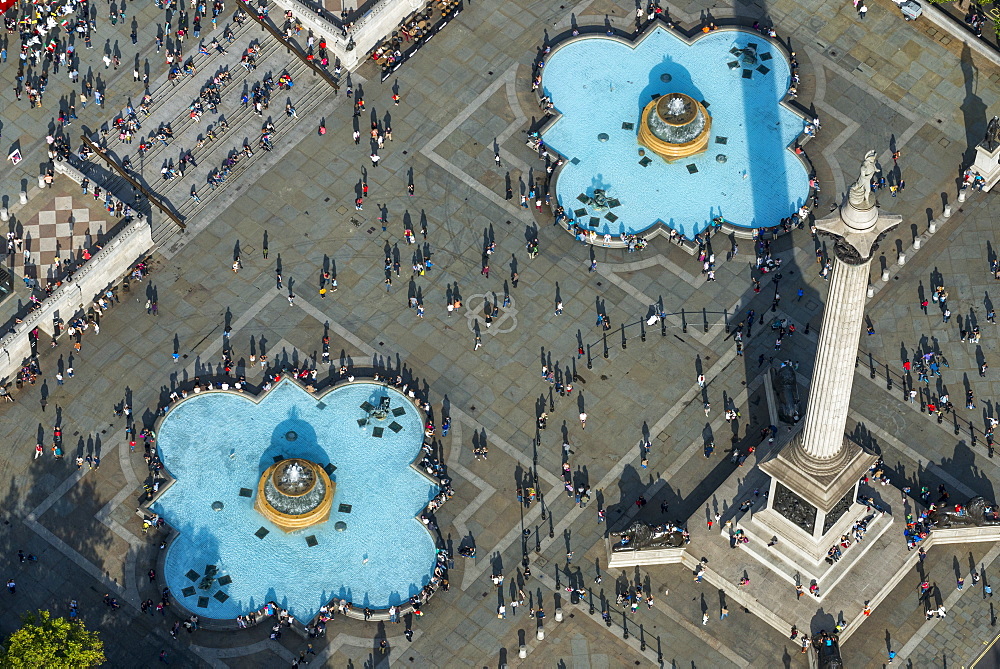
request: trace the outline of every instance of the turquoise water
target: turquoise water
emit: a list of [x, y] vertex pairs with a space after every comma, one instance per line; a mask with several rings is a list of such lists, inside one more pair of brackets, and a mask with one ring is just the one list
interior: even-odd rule
[[[635, 48], [599, 35], [569, 43], [552, 53], [543, 70], [543, 90], [563, 116], [543, 134], [544, 141], [569, 161], [561, 168], [554, 193], [569, 215], [587, 226], [592, 215], [600, 217], [598, 233], [638, 233], [661, 221], [690, 238], [708, 226], [717, 215], [740, 227], [772, 227], [806, 203], [809, 190], [807, 169], [789, 148], [804, 126], [802, 119], [778, 103], [790, 86], [790, 65], [781, 52], [757, 32], [718, 31], [703, 35], [690, 47], [663, 28], [656, 28]], [[641, 111], [654, 95], [677, 91], [707, 103], [713, 126], [707, 153], [669, 164], [647, 150], [649, 165], [641, 167], [637, 134]], [[577, 198], [582, 192], [591, 197], [596, 187], [622, 203], [618, 207], [574, 217], [573, 212], [585, 207]], [[759, 59], [744, 79], [744, 65], [731, 70], [729, 64], [736, 59], [729, 49], [745, 47], [756, 43]], [[726, 155], [726, 163], [717, 162], [718, 154]], [[623, 123], [634, 123], [633, 129], [623, 129]], [[606, 219], [609, 210], [618, 220]]]
[[[166, 469], [177, 480], [152, 507], [181, 533], [168, 549], [164, 578], [175, 597], [196, 614], [228, 619], [252, 611], [272, 599], [302, 621], [310, 618], [333, 597], [347, 598], [357, 605], [382, 608], [405, 600], [429, 581], [435, 562], [435, 546], [429, 533], [416, 516], [439, 489], [410, 466], [420, 452], [423, 436], [422, 418], [409, 400], [393, 389], [370, 383], [350, 384], [331, 391], [319, 401], [289, 381], [281, 381], [258, 405], [242, 394], [215, 392], [195, 396], [178, 404], [161, 423], [158, 444]], [[328, 522], [287, 534], [267, 521], [253, 509], [260, 474], [281, 455], [337, 466], [331, 477], [336, 485], [332, 513]], [[371, 426], [361, 431], [356, 420], [365, 416], [360, 406], [365, 400], [375, 405], [387, 393], [394, 407], [404, 407], [407, 413], [384, 421], [384, 436], [373, 438]], [[216, 565], [219, 577], [229, 576], [233, 582], [205, 590], [197, 589], [208, 565]], [[338, 521], [347, 522], [347, 531], [337, 532], [333, 526]], [[387, 427], [394, 419], [402, 428], [397, 434]], [[262, 527], [269, 531], [262, 540], [254, 534]], [[224, 503], [222, 511], [211, 510], [215, 500]], [[240, 496], [241, 487], [252, 491], [252, 497]], [[341, 503], [351, 505], [350, 513], [339, 511]], [[316, 547], [306, 545], [308, 536], [316, 537]], [[199, 597], [208, 597], [207, 606], [199, 606]], [[198, 574], [193, 582], [187, 572]]]

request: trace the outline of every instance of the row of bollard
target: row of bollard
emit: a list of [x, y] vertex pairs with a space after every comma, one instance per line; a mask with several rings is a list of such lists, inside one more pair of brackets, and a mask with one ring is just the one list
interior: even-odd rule
[[[9, 207], [3, 206], [0, 209], [0, 221], [7, 222], [10, 218]], [[27, 192], [22, 190], [19, 194], [19, 201], [21, 205], [27, 204], [28, 199], [27, 196]], [[43, 177], [40, 177], [40, 184], [44, 186]]]
[[[539, 620], [536, 632], [536, 639], [540, 641], [544, 640], [545, 637], [544, 628], [541, 620]], [[518, 657], [521, 659], [525, 659], [527, 655], [527, 649], [526, 645], [522, 644], [519, 646]], [[555, 622], [563, 622], [563, 612], [561, 607], [557, 607], [555, 610]]]
[[[938, 228], [938, 220], [935, 218], [929, 222], [927, 234], [932, 235], [936, 233]], [[951, 204], [945, 204], [942, 214], [942, 218], [947, 219], [951, 217], [953, 213]], [[906, 262], [906, 253], [903, 251], [898, 254], [897, 261], [898, 266], [904, 266]], [[922, 245], [922, 238], [918, 235], [913, 241], [913, 247], [914, 251], [919, 250]], [[882, 269], [881, 280], [888, 283], [890, 276], [889, 268]], [[966, 189], [963, 188], [959, 193], [958, 198], [959, 202], [964, 202], [966, 198]], [[867, 290], [867, 297], [874, 297], [875, 287], [870, 283]]]

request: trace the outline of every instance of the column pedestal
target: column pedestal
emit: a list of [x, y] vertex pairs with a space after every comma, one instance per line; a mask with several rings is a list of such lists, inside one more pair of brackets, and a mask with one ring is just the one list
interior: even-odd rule
[[795, 548], [797, 553], [810, 564], [817, 565], [823, 562], [829, 550], [859, 517], [864, 506], [857, 502], [858, 482], [877, 459], [877, 455], [866, 451], [845, 438], [843, 447], [836, 456], [827, 460], [818, 460], [804, 452], [800, 433], [771, 459], [758, 466], [771, 477], [767, 508], [753, 515], [753, 525], [760, 525], [759, 533], [777, 536]]

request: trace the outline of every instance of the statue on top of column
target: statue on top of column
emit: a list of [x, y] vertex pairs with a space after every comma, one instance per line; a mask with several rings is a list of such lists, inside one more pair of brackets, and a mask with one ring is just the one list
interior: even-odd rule
[[860, 209], [870, 209], [875, 203], [871, 188], [871, 180], [877, 171], [876, 162], [876, 152], [873, 150], [869, 150], [866, 155], [861, 167], [861, 171], [857, 181], [850, 187], [849, 194], [849, 203], [853, 206]]

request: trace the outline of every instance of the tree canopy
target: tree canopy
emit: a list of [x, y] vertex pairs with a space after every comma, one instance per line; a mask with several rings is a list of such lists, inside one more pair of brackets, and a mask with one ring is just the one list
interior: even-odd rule
[[73, 622], [61, 617], [52, 618], [48, 610], [23, 615], [21, 627], [9, 637], [0, 652], [0, 666], [13, 669], [71, 668], [92, 667], [102, 664], [105, 660], [103, 644], [97, 631], [87, 630], [81, 622]]

